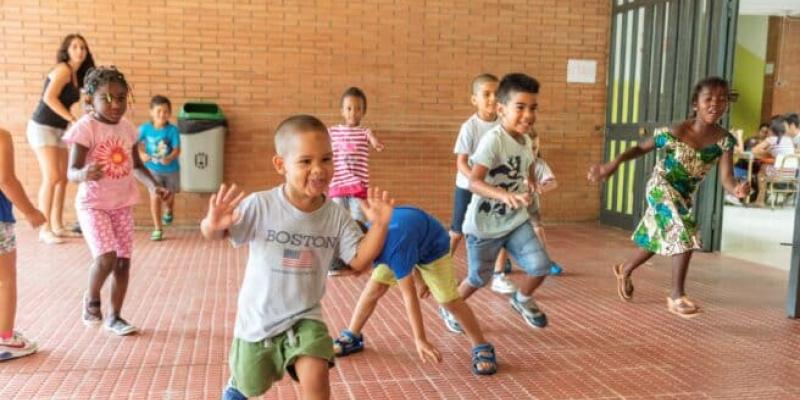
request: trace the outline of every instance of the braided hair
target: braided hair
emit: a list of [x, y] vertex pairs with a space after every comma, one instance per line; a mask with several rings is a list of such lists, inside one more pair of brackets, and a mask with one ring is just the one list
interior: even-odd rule
[[131, 88], [127, 82], [123, 74], [114, 66], [99, 66], [89, 70], [84, 79], [84, 90], [87, 96], [92, 96], [101, 87], [109, 84], [112, 82], [116, 82], [123, 86], [129, 93]]

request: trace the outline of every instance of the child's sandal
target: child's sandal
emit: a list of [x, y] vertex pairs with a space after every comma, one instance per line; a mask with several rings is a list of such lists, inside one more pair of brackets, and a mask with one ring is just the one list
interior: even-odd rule
[[617, 264], [612, 267], [612, 269], [617, 281], [617, 291], [619, 296], [622, 300], [627, 302], [632, 300], [634, 289], [630, 276], [626, 276], [623, 268], [623, 264]]
[[88, 300], [88, 296], [84, 295], [82, 303], [82, 320], [84, 324], [88, 326], [99, 325], [103, 320], [100, 300]]
[[478, 345], [472, 349], [472, 372], [476, 375], [494, 375], [497, 371], [497, 362], [494, 347], [488, 343]]
[[341, 357], [362, 351], [364, 348], [364, 344], [363, 335], [357, 336], [349, 330], [343, 330], [338, 338], [334, 339], [333, 342], [334, 352], [337, 357]]
[[667, 298], [668, 311], [683, 318], [692, 318], [698, 316], [701, 312], [700, 308], [693, 303], [684, 296], [682, 296], [677, 299], [672, 299], [668, 297]]

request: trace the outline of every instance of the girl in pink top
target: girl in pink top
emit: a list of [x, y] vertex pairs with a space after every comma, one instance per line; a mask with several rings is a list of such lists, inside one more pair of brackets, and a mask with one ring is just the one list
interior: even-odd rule
[[332, 200], [349, 210], [353, 218], [362, 222], [366, 222], [360, 209], [357, 199], [365, 199], [369, 184], [368, 173], [368, 158], [370, 145], [377, 151], [381, 152], [385, 148], [369, 128], [361, 127], [360, 122], [366, 111], [367, 102], [364, 92], [355, 86], [346, 90], [342, 96], [342, 115], [345, 123], [328, 128], [333, 148], [334, 175], [329, 190], [329, 194]]
[[[341, 114], [344, 119], [344, 123], [328, 128], [333, 151], [334, 175], [329, 186], [329, 195], [334, 202], [348, 210], [352, 218], [366, 224], [366, 219], [360, 207], [359, 199], [365, 199], [369, 185], [368, 170], [368, 158], [370, 145], [377, 151], [382, 151], [385, 147], [377, 138], [370, 129], [360, 126], [361, 120], [366, 112], [367, 104], [366, 95], [360, 88], [350, 87], [343, 94], [341, 99], [342, 107]], [[329, 268], [329, 274], [333, 276], [340, 275], [349, 269], [345, 263], [336, 259]]]
[[122, 73], [112, 67], [100, 67], [89, 72], [85, 80], [86, 101], [91, 111], [75, 123], [65, 134], [64, 141], [71, 146], [68, 175], [70, 180], [80, 183], [76, 200], [77, 213], [83, 233], [94, 259], [89, 275], [89, 287], [83, 298], [82, 321], [88, 325], [97, 325], [103, 322], [99, 292], [109, 275], [113, 275], [111, 290], [111, 312], [103, 326], [117, 335], [126, 335], [136, 332], [137, 328], [122, 319], [120, 314], [129, 281], [129, 270], [133, 239], [133, 220], [132, 207], [138, 200], [138, 190], [134, 181], [134, 175], [166, 201], [171, 197], [171, 193], [163, 187], [159, 187], [140, 159], [136, 148], [138, 137], [137, 129], [123, 116], [127, 108], [129, 87]]

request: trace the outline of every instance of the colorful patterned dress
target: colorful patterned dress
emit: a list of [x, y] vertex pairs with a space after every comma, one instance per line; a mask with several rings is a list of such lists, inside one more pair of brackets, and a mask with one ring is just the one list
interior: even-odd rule
[[634, 233], [632, 238], [636, 245], [648, 251], [667, 256], [684, 253], [702, 247], [692, 209], [693, 197], [703, 179], [724, 152], [729, 151], [735, 146], [737, 140], [729, 133], [719, 141], [700, 150], [696, 150], [673, 135], [670, 128], [663, 128], [655, 131], [654, 138], [656, 149], [663, 149], [663, 157], [659, 156], [651, 177], [646, 186], [648, 208]]

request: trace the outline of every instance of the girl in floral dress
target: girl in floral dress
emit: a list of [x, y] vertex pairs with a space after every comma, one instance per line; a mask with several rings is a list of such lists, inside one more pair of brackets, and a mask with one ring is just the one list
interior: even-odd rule
[[159, 187], [142, 162], [136, 149], [138, 137], [137, 129], [123, 116], [127, 108], [129, 87], [123, 75], [113, 67], [100, 67], [89, 72], [85, 79], [86, 102], [92, 111], [78, 120], [66, 133], [64, 139], [71, 147], [68, 174], [69, 179], [80, 183], [76, 200], [77, 213], [82, 230], [94, 260], [90, 268], [88, 289], [83, 298], [82, 320], [87, 325], [97, 325], [103, 322], [100, 298], [101, 289], [109, 275], [113, 276], [111, 287], [111, 309], [103, 324], [106, 329], [118, 335], [126, 335], [136, 332], [137, 328], [121, 318], [121, 311], [129, 280], [129, 271], [133, 240], [133, 206], [138, 200], [138, 193], [133, 174], [165, 201], [172, 195], [166, 188]]
[[741, 199], [749, 193], [749, 185], [745, 182], [737, 184], [733, 174], [732, 153], [736, 143], [735, 137], [717, 124], [727, 110], [730, 93], [729, 84], [721, 78], [711, 77], [702, 80], [695, 85], [691, 100], [694, 112], [692, 117], [672, 127], [657, 129], [652, 138], [629, 149], [612, 161], [606, 164], [592, 166], [588, 174], [588, 179], [593, 182], [602, 181], [614, 173], [620, 164], [644, 155], [656, 149], [663, 149], [663, 156], [659, 156], [658, 160], [646, 187], [648, 207], [632, 238], [639, 249], [627, 262], [613, 266], [613, 271], [617, 279], [617, 291], [622, 300], [631, 301], [634, 289], [631, 277], [634, 270], [656, 254], [672, 257], [673, 272], [671, 293], [667, 299], [668, 310], [677, 315], [688, 318], [698, 315], [701, 309], [686, 297], [684, 287], [689, 264], [693, 251], [702, 247], [692, 210], [693, 197], [708, 171], [719, 161], [721, 182], [725, 190]]

